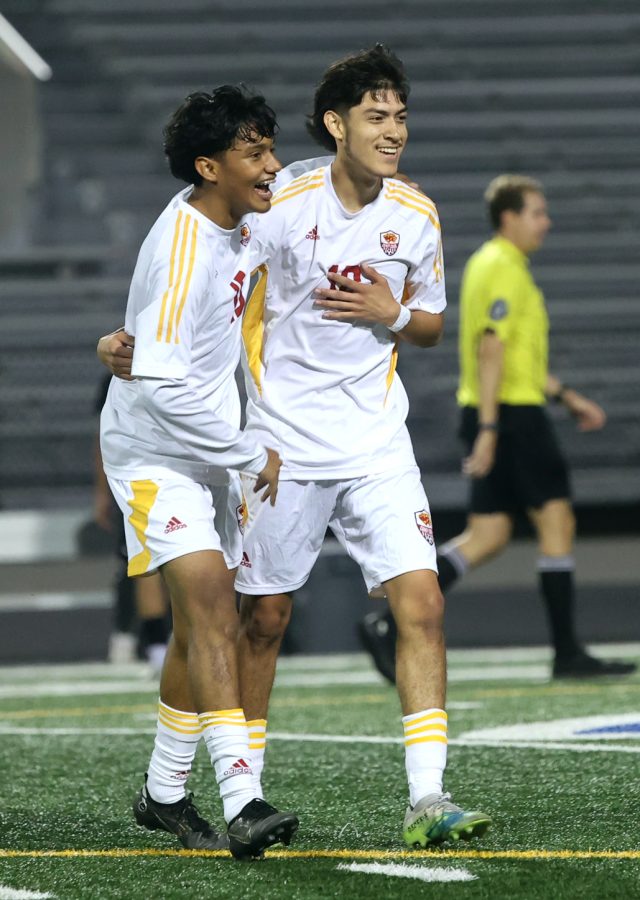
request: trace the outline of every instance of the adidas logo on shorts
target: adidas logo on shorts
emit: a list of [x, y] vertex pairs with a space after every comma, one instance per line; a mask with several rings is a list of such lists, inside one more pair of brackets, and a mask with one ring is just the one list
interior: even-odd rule
[[176, 516], [172, 516], [168, 522], [164, 530], [165, 534], [187, 527], [187, 525], [179, 520]]

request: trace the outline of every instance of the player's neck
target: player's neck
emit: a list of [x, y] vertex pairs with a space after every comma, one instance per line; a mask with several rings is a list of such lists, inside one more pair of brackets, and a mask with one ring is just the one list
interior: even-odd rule
[[357, 167], [350, 161], [338, 156], [331, 166], [331, 177], [334, 190], [341, 203], [348, 212], [357, 212], [376, 199], [382, 187], [382, 179]]
[[240, 220], [230, 208], [225, 198], [216, 193], [201, 186], [194, 186], [193, 191], [189, 198], [188, 203], [222, 229], [229, 230], [235, 229]]

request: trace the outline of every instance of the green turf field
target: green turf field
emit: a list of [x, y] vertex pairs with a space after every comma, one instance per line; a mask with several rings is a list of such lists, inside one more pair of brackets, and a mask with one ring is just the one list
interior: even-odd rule
[[[457, 802], [490, 812], [495, 825], [482, 840], [427, 853], [406, 851], [400, 835], [406, 797], [398, 705], [394, 691], [379, 680], [363, 657], [300, 658], [283, 661], [272, 706], [265, 783], [268, 798], [279, 807], [296, 809], [302, 822], [294, 846], [268, 852], [265, 861], [241, 865], [223, 853], [206, 855], [179, 851], [173, 837], [136, 828], [129, 804], [142, 779], [154, 735], [156, 688], [142, 668], [99, 665], [0, 670], [0, 761], [2, 768], [0, 816], [0, 899], [24, 897], [89, 898], [278, 898], [373, 897], [566, 900], [640, 897], [640, 677], [609, 683], [548, 682], [545, 651], [456, 651], [450, 654], [450, 743], [447, 785]], [[201, 748], [190, 784], [202, 812], [221, 824], [220, 808], [206, 752]], [[617, 650], [628, 658], [640, 658], [640, 645]]]

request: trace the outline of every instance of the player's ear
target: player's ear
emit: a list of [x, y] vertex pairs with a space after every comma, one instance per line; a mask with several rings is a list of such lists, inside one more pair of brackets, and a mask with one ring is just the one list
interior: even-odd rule
[[217, 183], [218, 179], [218, 163], [216, 159], [212, 157], [198, 156], [194, 162], [194, 167], [203, 180], [212, 183]]
[[338, 143], [344, 139], [344, 120], [338, 113], [333, 110], [329, 110], [324, 113], [323, 120], [325, 126], [327, 130], [337, 143]]

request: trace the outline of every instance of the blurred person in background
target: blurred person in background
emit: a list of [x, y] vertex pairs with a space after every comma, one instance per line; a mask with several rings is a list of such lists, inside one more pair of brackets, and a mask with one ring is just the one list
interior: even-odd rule
[[[539, 551], [537, 566], [539, 586], [547, 615], [554, 652], [553, 678], [581, 678], [628, 675], [636, 670], [634, 663], [601, 660], [589, 654], [577, 638], [575, 622], [573, 545], [575, 529], [568, 468], [544, 405], [549, 401], [561, 404], [576, 421], [579, 430], [585, 432], [601, 429], [607, 420], [603, 409], [548, 371], [548, 321], [544, 299], [529, 270], [529, 256], [542, 246], [551, 225], [542, 184], [522, 175], [500, 175], [490, 183], [484, 195], [495, 236], [476, 251], [466, 264], [461, 289], [459, 353], [461, 373], [457, 398], [461, 411], [461, 436], [467, 452], [462, 471], [471, 479], [469, 513], [466, 530], [440, 548], [438, 562], [440, 586], [445, 592], [469, 570], [498, 555], [511, 540], [516, 512], [525, 511], [536, 532]], [[380, 672], [392, 682], [395, 678], [395, 624], [389, 611], [370, 613], [361, 624], [361, 638]]]

